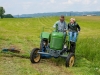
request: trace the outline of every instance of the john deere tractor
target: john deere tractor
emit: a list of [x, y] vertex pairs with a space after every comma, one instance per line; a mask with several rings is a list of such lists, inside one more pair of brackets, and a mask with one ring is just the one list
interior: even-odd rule
[[30, 57], [30, 61], [33, 63], [38, 63], [39, 62], [41, 58], [49, 58], [53, 57], [56, 58], [61, 57], [65, 58], [65, 60], [66, 64], [65, 62], [66, 67], [72, 67], [74, 64], [75, 58], [75, 54], [69, 51], [69, 45], [68, 40], [65, 40], [64, 37], [64, 33], [63, 32], [55, 31], [51, 32], [53, 33], [44, 32], [44, 30], [41, 34], [41, 37], [40, 48], [34, 48], [31, 52]]

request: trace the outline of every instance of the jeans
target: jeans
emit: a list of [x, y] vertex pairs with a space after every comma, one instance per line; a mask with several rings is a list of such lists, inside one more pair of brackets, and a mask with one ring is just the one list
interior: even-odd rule
[[74, 42], [78, 41], [77, 40], [78, 32], [69, 32], [69, 41]]

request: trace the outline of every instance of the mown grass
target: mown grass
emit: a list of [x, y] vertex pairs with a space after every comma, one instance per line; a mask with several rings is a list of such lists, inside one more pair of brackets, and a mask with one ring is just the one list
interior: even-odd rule
[[[100, 49], [99, 51], [100, 47], [100, 19], [99, 15], [98, 17], [93, 16], [95, 17], [75, 17], [77, 21], [81, 27], [81, 31], [78, 38], [76, 50], [76, 59], [74, 67], [70, 68], [66, 68], [64, 63], [65, 61], [65, 59], [59, 58], [60, 59], [55, 59], [53, 58], [49, 60], [42, 60], [39, 64], [35, 64], [31, 65], [29, 58], [30, 52], [34, 47], [39, 47], [40, 39], [40, 34], [44, 26], [44, 30], [48, 32], [52, 32], [53, 28], [52, 27], [54, 23], [58, 20], [59, 20], [59, 17], [50, 17], [32, 18], [24, 18], [6, 19], [0, 20], [0, 48], [2, 51], [2, 48], [8, 48], [11, 46], [13, 46], [19, 49], [21, 49], [21, 53], [20, 54], [6, 53], [0, 53], [0, 73], [1, 71], [0, 75], [38, 75], [67, 75], [65, 74], [72, 75], [100, 75]], [[69, 19], [72, 17], [66, 17], [66, 21], [69, 22]]]

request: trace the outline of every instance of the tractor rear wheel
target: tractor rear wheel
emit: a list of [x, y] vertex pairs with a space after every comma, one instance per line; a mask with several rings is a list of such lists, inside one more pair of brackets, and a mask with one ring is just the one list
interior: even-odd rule
[[72, 67], [74, 65], [75, 59], [75, 54], [73, 53], [69, 53], [69, 54], [66, 60], [66, 67]]
[[41, 49], [38, 48], [34, 48], [31, 52], [30, 57], [30, 61], [33, 63], [38, 63], [40, 61], [41, 57], [41, 55], [37, 52]]

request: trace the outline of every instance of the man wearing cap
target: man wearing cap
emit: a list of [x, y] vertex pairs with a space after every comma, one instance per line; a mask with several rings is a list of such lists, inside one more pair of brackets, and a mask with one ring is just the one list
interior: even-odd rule
[[60, 20], [55, 23], [53, 27], [56, 28], [56, 31], [61, 32], [65, 33], [64, 34], [64, 39], [66, 39], [67, 32], [66, 34], [66, 32], [68, 28], [67, 24], [66, 24], [64, 16], [62, 16], [64, 15], [60, 16]]
[[80, 31], [80, 26], [79, 26], [77, 22], [76, 24], [75, 18], [71, 18], [70, 21], [70, 23], [68, 23], [68, 29], [69, 35], [70, 47], [71, 52], [75, 53], [75, 50], [77, 38], [78, 34]]

